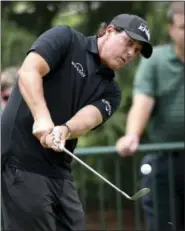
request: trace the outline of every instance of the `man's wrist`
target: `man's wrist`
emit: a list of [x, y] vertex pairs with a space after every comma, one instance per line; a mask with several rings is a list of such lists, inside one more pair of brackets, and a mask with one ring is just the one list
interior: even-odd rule
[[34, 117], [34, 121], [45, 120], [52, 120], [50, 115], [51, 114], [47, 112], [43, 112], [41, 113], [37, 113]]
[[35, 110], [34, 117], [35, 120], [39, 120], [44, 118], [49, 119], [51, 120], [51, 116], [49, 111], [46, 105], [43, 105], [41, 106]]
[[68, 126], [65, 122], [62, 126], [65, 126], [67, 129], [68, 130], [67, 137], [68, 139], [71, 135], [71, 130], [69, 126], [69, 124]]
[[133, 134], [129, 133], [127, 133], [126, 136], [132, 138], [132, 139], [137, 141], [138, 143], [140, 140], [140, 136], [136, 134], [131, 133]]

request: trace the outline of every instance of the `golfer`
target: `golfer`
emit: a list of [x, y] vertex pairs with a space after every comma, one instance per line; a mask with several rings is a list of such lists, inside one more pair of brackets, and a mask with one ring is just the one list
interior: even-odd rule
[[[85, 230], [83, 209], [74, 183], [70, 164], [72, 160], [68, 155], [58, 150], [56, 143], [61, 141], [69, 151], [74, 152], [79, 137], [94, 129], [109, 119], [120, 105], [121, 97], [121, 92], [114, 79], [114, 71], [123, 67], [141, 54], [148, 59], [152, 53], [152, 47], [149, 41], [150, 33], [145, 21], [138, 16], [123, 14], [117, 16], [95, 36], [86, 37], [82, 34], [68, 26], [57, 26], [45, 32], [34, 42], [18, 72], [18, 79], [2, 116], [2, 210], [4, 230], [29, 231], [42, 231]], [[58, 140], [56, 140], [54, 135], [57, 130]]]

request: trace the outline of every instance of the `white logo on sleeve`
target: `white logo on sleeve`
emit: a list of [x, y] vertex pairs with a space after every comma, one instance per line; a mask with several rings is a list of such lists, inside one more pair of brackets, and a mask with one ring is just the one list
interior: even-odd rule
[[144, 32], [148, 39], [149, 41], [150, 39], [150, 32], [146, 25], [142, 23], [141, 23], [139, 27], [137, 28], [141, 31]]
[[108, 114], [110, 116], [112, 112], [112, 108], [109, 102], [110, 101], [108, 101], [104, 99], [102, 99], [102, 101], [105, 105], [105, 110]]
[[73, 66], [82, 77], [85, 77], [86, 76], [84, 72], [83, 67], [80, 63], [76, 63], [72, 61], [72, 63], [71, 63]]

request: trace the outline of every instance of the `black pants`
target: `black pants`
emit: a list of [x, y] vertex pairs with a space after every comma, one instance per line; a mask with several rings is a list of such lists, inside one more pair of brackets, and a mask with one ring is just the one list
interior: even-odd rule
[[151, 174], [142, 176], [142, 187], [147, 187], [151, 189], [151, 192], [146, 196], [142, 198], [142, 207], [144, 211], [147, 225], [147, 230], [152, 231], [156, 231], [185, 230], [184, 221], [185, 223], [185, 196], [184, 192], [185, 182], [184, 165], [185, 167], [184, 157], [184, 153], [179, 154], [177, 153], [157, 153], [155, 154], [148, 155], [143, 159], [142, 164], [149, 164], [152, 166], [152, 170]]
[[2, 206], [3, 230], [6, 231], [57, 231], [80, 230], [84, 230], [84, 213], [77, 192], [74, 182], [67, 180], [49, 178], [41, 175], [6, 166], [2, 173]]

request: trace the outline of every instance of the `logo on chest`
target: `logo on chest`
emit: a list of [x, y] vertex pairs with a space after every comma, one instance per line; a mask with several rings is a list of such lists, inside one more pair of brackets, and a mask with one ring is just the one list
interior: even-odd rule
[[76, 63], [72, 61], [71, 63], [72, 65], [81, 76], [82, 77], [84, 78], [86, 76], [84, 72], [83, 66], [79, 63]]

